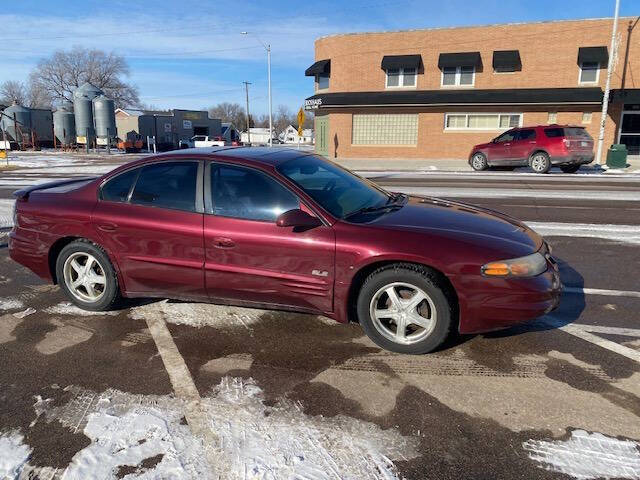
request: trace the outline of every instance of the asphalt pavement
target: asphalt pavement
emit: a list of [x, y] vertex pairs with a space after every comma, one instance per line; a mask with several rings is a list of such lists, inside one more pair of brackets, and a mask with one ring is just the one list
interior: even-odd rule
[[[530, 175], [525, 173], [361, 172], [389, 190], [445, 197], [491, 208], [524, 220], [546, 236], [559, 263], [565, 291], [558, 310], [529, 324], [492, 334], [454, 337], [440, 351], [419, 357], [385, 352], [369, 342], [358, 325], [340, 325], [316, 316], [167, 301], [134, 301], [109, 314], [89, 314], [71, 307], [62, 293], [8, 258], [6, 239], [0, 231], [0, 451], [12, 452], [14, 478], [86, 478], [99, 472], [105, 478], [174, 478], [323, 478], [491, 479], [640, 478], [640, 177], [604, 175]], [[123, 161], [113, 158], [25, 167], [0, 174], [0, 208], [16, 187], [50, 179], [102, 172]], [[0, 458], [0, 477], [12, 465]]]

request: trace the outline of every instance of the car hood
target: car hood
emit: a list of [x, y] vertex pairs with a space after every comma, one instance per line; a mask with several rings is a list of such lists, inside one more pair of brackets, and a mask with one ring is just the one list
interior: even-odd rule
[[437, 234], [451, 238], [456, 236], [467, 237], [484, 238], [493, 246], [508, 244], [523, 255], [537, 251], [542, 245], [542, 237], [523, 223], [506, 215], [487, 209], [462, 203], [431, 197], [409, 196], [403, 207], [385, 214], [377, 216], [367, 224], [387, 228], [408, 230], [416, 232]]

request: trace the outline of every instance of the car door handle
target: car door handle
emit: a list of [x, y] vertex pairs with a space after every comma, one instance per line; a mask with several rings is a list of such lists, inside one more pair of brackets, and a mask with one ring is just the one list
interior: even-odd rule
[[213, 239], [213, 246], [217, 248], [231, 248], [235, 247], [235, 243], [232, 239], [224, 237], [217, 237]]
[[104, 223], [98, 225], [97, 228], [102, 231], [107, 232], [115, 232], [117, 229], [118, 227], [119, 226], [113, 223]]

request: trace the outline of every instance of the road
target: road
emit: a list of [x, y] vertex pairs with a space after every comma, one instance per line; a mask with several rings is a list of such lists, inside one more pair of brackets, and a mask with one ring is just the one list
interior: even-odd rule
[[[0, 448], [23, 460], [19, 471], [44, 478], [139, 477], [175, 474], [175, 478], [205, 478], [212, 471], [221, 478], [328, 478], [487, 479], [640, 478], [640, 212], [640, 178], [597, 175], [558, 175], [371, 172], [361, 172], [390, 190], [436, 195], [492, 208], [522, 219], [544, 234], [559, 262], [565, 290], [559, 310], [530, 324], [497, 333], [452, 338], [443, 349], [425, 356], [405, 356], [382, 351], [369, 341], [357, 325], [339, 325], [321, 317], [179, 302], [137, 301], [107, 315], [88, 314], [69, 306], [59, 290], [8, 259], [6, 244], [0, 236], [0, 419]], [[104, 172], [122, 159], [88, 162], [66, 161], [0, 173], [0, 208], [14, 188], [48, 178]]]

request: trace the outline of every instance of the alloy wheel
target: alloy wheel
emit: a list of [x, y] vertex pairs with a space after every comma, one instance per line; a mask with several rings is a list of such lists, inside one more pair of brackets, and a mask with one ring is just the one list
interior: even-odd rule
[[420, 288], [409, 283], [395, 282], [384, 286], [377, 291], [370, 302], [370, 315], [374, 326], [379, 333], [389, 340], [399, 344], [410, 345], [421, 341], [430, 335], [436, 326], [437, 314], [433, 300]]
[[545, 171], [547, 167], [547, 158], [545, 155], [541, 154], [537, 154], [532, 158], [531, 165], [532, 169], [537, 172]]
[[484, 156], [480, 154], [477, 154], [473, 156], [472, 161], [472, 167], [476, 170], [481, 170], [485, 168], [485, 161]]
[[66, 259], [63, 269], [65, 283], [68, 289], [74, 297], [84, 302], [93, 303], [99, 301], [105, 293], [107, 281], [104, 269], [98, 260], [91, 254], [84, 252], [77, 252], [72, 254]]

